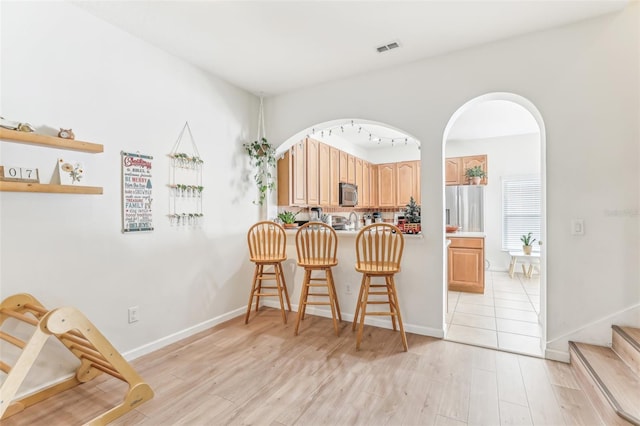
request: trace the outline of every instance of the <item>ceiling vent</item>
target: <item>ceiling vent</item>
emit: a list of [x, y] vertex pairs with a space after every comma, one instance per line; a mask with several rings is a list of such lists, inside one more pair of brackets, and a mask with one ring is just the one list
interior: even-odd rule
[[396, 48], [400, 47], [399, 43], [397, 42], [393, 42], [388, 44], [377, 47], [376, 49], [378, 53], [382, 53]]

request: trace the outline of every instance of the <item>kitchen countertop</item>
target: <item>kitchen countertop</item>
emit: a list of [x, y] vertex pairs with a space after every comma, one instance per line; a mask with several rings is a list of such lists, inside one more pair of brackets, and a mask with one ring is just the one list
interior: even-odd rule
[[[337, 235], [340, 236], [350, 237], [354, 237], [358, 234], [359, 230], [335, 230]], [[422, 239], [424, 234], [420, 233], [421, 234], [403, 234], [405, 238], [418, 239]], [[289, 229], [285, 229], [286, 234], [295, 234], [299, 228], [291, 228]]]
[[449, 238], [453, 237], [456, 238], [485, 238], [486, 234], [483, 232], [471, 232], [457, 231], [459, 232], [447, 233], [446, 232], [446, 237]]

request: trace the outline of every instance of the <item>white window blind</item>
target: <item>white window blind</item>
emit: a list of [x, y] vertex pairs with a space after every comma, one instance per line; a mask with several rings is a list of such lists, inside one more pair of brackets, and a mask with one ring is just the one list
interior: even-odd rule
[[502, 224], [503, 228], [502, 237], [502, 246], [503, 250], [521, 250], [523, 244], [520, 239], [521, 236], [532, 232], [536, 242], [532, 248], [537, 251], [539, 247], [537, 243], [540, 239], [541, 219], [541, 189], [540, 178], [537, 176], [528, 176], [526, 177], [504, 177], [502, 181]]

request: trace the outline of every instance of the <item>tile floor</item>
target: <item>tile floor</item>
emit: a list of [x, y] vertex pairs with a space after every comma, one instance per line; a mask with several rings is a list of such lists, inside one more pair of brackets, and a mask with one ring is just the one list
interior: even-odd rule
[[446, 315], [446, 340], [465, 343], [535, 356], [542, 356], [540, 345], [541, 328], [537, 321], [540, 310], [539, 276], [535, 275], [531, 278], [527, 278], [517, 272], [512, 280], [506, 272], [487, 271], [485, 275], [485, 294], [477, 294], [448, 291], [448, 311]]

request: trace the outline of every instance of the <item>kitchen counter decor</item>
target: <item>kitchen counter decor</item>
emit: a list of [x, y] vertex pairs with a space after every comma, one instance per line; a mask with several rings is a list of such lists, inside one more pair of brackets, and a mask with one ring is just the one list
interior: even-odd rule
[[410, 198], [409, 204], [407, 204], [404, 213], [404, 219], [400, 219], [398, 222], [398, 227], [403, 233], [410, 234], [417, 234], [421, 232], [421, 206], [417, 204], [412, 196]]

